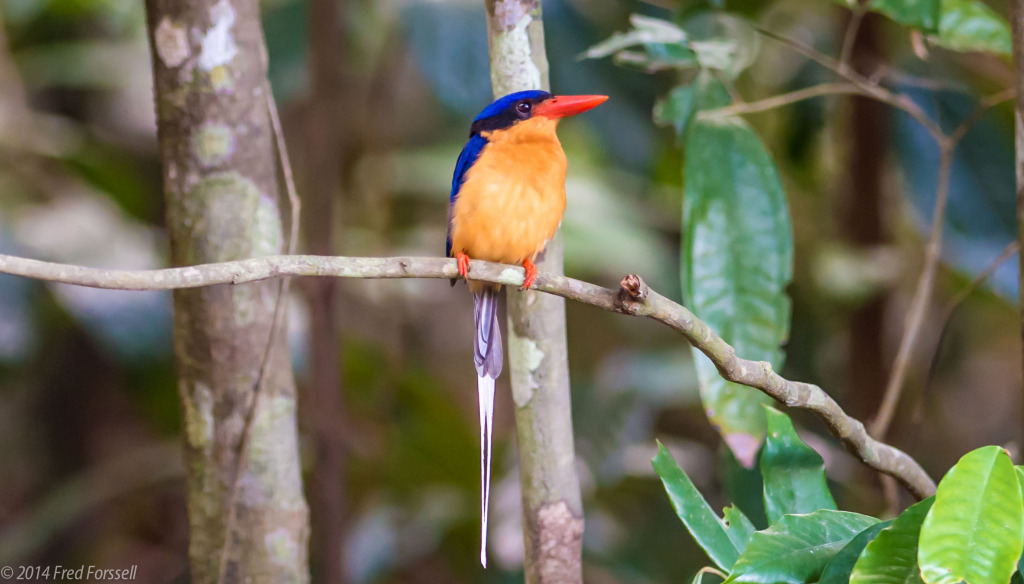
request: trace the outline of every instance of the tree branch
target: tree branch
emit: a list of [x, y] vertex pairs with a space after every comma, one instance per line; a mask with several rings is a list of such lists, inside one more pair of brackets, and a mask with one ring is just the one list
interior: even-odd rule
[[892, 421], [903, 385], [912, 352], [930, 304], [941, 253], [942, 239], [945, 209], [949, 191], [949, 177], [952, 163], [953, 143], [946, 140], [940, 140], [940, 154], [935, 205], [929, 239], [925, 249], [924, 266], [920, 275], [906, 318], [906, 326], [879, 411], [871, 425], [871, 435], [880, 439], [884, 437]]
[[863, 90], [852, 83], [844, 82], [837, 83], [823, 83], [752, 102], [739, 103], [715, 109], [707, 110], [698, 113], [699, 117], [739, 115], [764, 112], [811, 98], [827, 95], [850, 94], [864, 94]]
[[849, 68], [849, 63], [850, 59], [860, 26], [866, 13], [866, 8], [861, 2], [857, 2], [853, 8], [851, 8], [852, 13], [845, 33], [839, 59], [839, 67], [845, 69]]
[[[686, 308], [650, 290], [638, 276], [630, 275], [623, 279], [620, 290], [612, 290], [578, 280], [541, 272], [538, 276], [534, 289], [617, 313], [650, 318], [677, 330], [695, 347], [709, 357], [726, 379], [757, 389], [791, 407], [807, 409], [819, 416], [831, 431], [848, 449], [869, 466], [893, 477], [920, 499], [935, 494], [935, 484], [915, 460], [900, 450], [871, 438], [861, 422], [847, 415], [833, 399], [818, 386], [786, 380], [773, 371], [769, 363], [751, 361], [737, 357], [734, 349]], [[240, 284], [287, 276], [316, 276], [375, 279], [408, 278], [450, 279], [458, 276], [456, 260], [447, 258], [419, 258], [407, 257], [373, 258], [311, 256], [273, 256], [189, 267], [142, 271], [107, 270], [46, 262], [0, 254], [0, 272], [48, 281], [99, 288], [127, 290], [164, 290], [208, 286], [216, 284]], [[520, 286], [523, 281], [523, 268], [474, 260], [469, 271], [473, 279], [511, 286]]]

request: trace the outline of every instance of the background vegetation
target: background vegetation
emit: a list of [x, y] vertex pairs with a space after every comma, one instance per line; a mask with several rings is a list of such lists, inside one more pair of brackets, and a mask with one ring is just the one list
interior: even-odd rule
[[[0, 277], [0, 564], [138, 564], [142, 581], [187, 581], [185, 486], [177, 443], [181, 425], [172, 359], [170, 294], [102, 291]], [[340, 362], [338, 422], [331, 425], [307, 408], [300, 419], [305, 470], [312, 474], [321, 439], [342, 445], [341, 479], [327, 485], [345, 492], [340, 547], [348, 582], [519, 581], [523, 555], [510, 395], [498, 384], [491, 569], [481, 576], [475, 553], [478, 513], [475, 395], [469, 343], [472, 318], [466, 293], [437, 279], [399, 282], [346, 281], [334, 293], [341, 342], [328, 358]], [[262, 2], [271, 78], [300, 185], [311, 191], [322, 175], [313, 163], [326, 147], [335, 207], [326, 216], [336, 242], [325, 252], [352, 255], [441, 255], [450, 173], [472, 117], [490, 98], [484, 5], [474, 1], [355, 1], [337, 3], [338, 52], [317, 61], [315, 15], [303, 0]], [[0, 4], [0, 252], [102, 267], [149, 268], [168, 264], [144, 10], [138, 3], [73, 0], [3, 0]], [[922, 126], [899, 111], [841, 95], [797, 102], [747, 118], [775, 160], [793, 221], [792, 319], [783, 375], [821, 385], [853, 415], [870, 420], [877, 410], [897, 352], [921, 267], [935, 198], [939, 150]], [[715, 508], [735, 500], [759, 527], [760, 479], [735, 463], [702, 411], [694, 360], [675, 334], [661, 326], [568, 303], [568, 327], [575, 435], [586, 522], [584, 557], [587, 582], [666, 582], [688, 577], [708, 561], [677, 520], [650, 463], [660, 438]], [[634, 12], [686, 24], [691, 34], [718, 35], [717, 2], [616, 2], [549, 0], [544, 6], [552, 89], [560, 93], [608, 93], [610, 102], [560, 129], [570, 160], [569, 205], [564, 226], [566, 274], [613, 287], [625, 273], [639, 273], [659, 292], [682, 301], [681, 268], [683, 164], [675, 132], [651, 122], [656, 102], [694, 74], [670, 68], [651, 74], [579, 56], [614, 32], [628, 29]], [[908, 362], [905, 395], [888, 437], [939, 478], [968, 450], [990, 443], [1020, 450], [1021, 374], [1015, 262], [1006, 262], [953, 313], [948, 304], [1015, 238], [1011, 107], [1007, 104], [992, 109], [964, 135], [953, 158], [942, 259], [932, 304]], [[998, 30], [984, 53], [952, 52], [878, 13], [868, 13], [849, 52], [852, 67], [909, 97], [948, 131], [970, 115], [980, 98], [1011, 87], [1014, 77]], [[742, 57], [724, 89], [751, 101], [835, 79], [829, 71], [763, 35], [735, 35]], [[822, 0], [724, 3], [735, 14], [836, 57], [840, 54], [851, 11]], [[803, 439], [823, 455], [838, 507], [878, 516], [905, 508], [911, 499], [884, 498], [878, 478], [837, 446], [817, 420], [796, 414]], [[291, 303], [290, 342], [301, 394], [312, 390], [316, 295], [300, 288]], [[335, 142], [317, 142], [317, 127], [336, 127]], [[328, 91], [314, 65], [326, 62]]]

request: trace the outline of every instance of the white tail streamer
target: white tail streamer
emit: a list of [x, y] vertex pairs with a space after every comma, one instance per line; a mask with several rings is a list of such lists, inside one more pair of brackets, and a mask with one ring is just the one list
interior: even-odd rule
[[495, 380], [487, 376], [478, 376], [478, 389], [480, 428], [481, 482], [481, 538], [480, 559], [482, 566], [486, 569], [487, 561], [486, 548], [488, 525], [489, 500], [491, 469], [493, 412], [494, 408]]

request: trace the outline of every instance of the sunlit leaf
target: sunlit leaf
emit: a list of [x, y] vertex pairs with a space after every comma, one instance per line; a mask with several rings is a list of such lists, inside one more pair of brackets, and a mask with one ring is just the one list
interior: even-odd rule
[[719, 71], [731, 78], [735, 78], [755, 61], [760, 47], [760, 37], [747, 20], [719, 10], [706, 10], [693, 15], [684, 22], [682, 27], [688, 36], [688, 45], [693, 51], [701, 67]]
[[930, 31], [936, 30], [939, 22], [940, 6], [940, 0], [870, 0], [868, 4], [869, 9], [887, 16], [898, 23], [914, 28]]
[[918, 556], [923, 580], [929, 584], [955, 584], [965, 580], [968, 584], [1004, 584], [1009, 581], [1024, 548], [1024, 514], [1020, 482], [1007, 453], [997, 446], [987, 446], [968, 453], [941, 480], [935, 496], [935, 501], [922, 526]]
[[[661, 478], [672, 505], [678, 515], [694, 539], [705, 551], [713, 562], [724, 570], [729, 571], [741, 553], [741, 548], [735, 543], [734, 538], [740, 538], [745, 527], [734, 528], [726, 525], [711, 508], [665, 447], [659, 442], [659, 450], [652, 463], [656, 472]], [[735, 531], [730, 536], [730, 529]]]
[[[693, 119], [685, 135], [683, 245], [681, 272], [685, 300], [689, 308], [734, 347], [740, 357], [771, 362], [778, 369], [782, 364], [781, 344], [787, 339], [789, 326], [789, 299], [785, 293], [792, 271], [792, 241], [788, 208], [775, 165], [758, 136], [742, 119], [721, 116]], [[706, 412], [742, 465], [751, 467], [765, 432], [765, 415], [761, 405], [771, 400], [764, 393], [724, 381], [711, 361], [699, 351], [693, 350]], [[698, 110], [728, 105], [730, 98], [721, 83], [705, 74], [697, 82], [695, 100]]]
[[919, 536], [922, 524], [935, 499], [931, 497], [908, 508], [896, 518], [894, 522], [867, 545], [854, 567], [849, 580], [850, 584], [912, 584], [921, 582], [920, 571], [917, 560]]
[[827, 486], [823, 460], [819, 454], [802, 442], [796, 432], [792, 422], [787, 415], [771, 407], [766, 407], [767, 421], [767, 438], [760, 459], [760, 466], [764, 483], [764, 504], [769, 523], [773, 523], [786, 514], [810, 513], [819, 509], [836, 509], [836, 504]]
[[832, 558], [860, 533], [878, 522], [875, 518], [851, 512], [828, 510], [821, 510], [809, 514], [785, 516], [766, 530], [755, 533], [744, 552], [737, 561], [727, 582], [738, 582], [754, 584], [802, 584], [817, 580], [824, 568]]
[[849, 584], [850, 576], [855, 564], [866, 546], [884, 529], [892, 524], [892, 519], [874, 525], [862, 531], [845, 546], [827, 563], [820, 576], [817, 584]]
[[668, 21], [635, 14], [631, 16], [630, 21], [634, 28], [625, 32], [617, 32], [608, 39], [589, 48], [582, 56], [586, 58], [595, 59], [610, 56], [622, 50], [638, 46], [665, 44], [680, 44], [686, 41], [686, 33], [676, 25]]
[[1005, 55], [1011, 55], [1012, 47], [1010, 26], [1006, 20], [980, 0], [942, 0], [942, 12], [937, 34], [929, 37], [932, 42], [949, 49], [966, 52], [972, 51], [987, 52]]

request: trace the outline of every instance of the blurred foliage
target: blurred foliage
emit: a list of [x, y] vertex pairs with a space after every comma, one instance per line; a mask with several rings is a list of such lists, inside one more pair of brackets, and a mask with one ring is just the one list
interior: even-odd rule
[[[788, 34], [835, 56], [850, 11], [841, 2], [736, 0], [643, 2], [545, 0], [546, 47], [555, 92], [608, 94], [610, 102], [559, 130], [570, 160], [565, 238], [567, 274], [611, 287], [632, 271], [672, 299], [684, 298], [680, 275], [695, 268], [679, 248], [695, 231], [681, 221], [685, 180], [680, 145], [687, 149], [687, 176], [711, 171], [735, 152], [776, 167], [774, 210], [786, 209], [792, 226], [792, 324], [779, 302], [759, 329], [774, 352], [790, 328], [784, 375], [821, 384], [846, 407], [874, 410], [850, 380], [848, 315], [871, 298], [886, 297], [884, 329], [872, 342], [889, 347], [899, 335], [933, 201], [936, 152], [915, 123], [896, 112], [888, 119], [884, 247], [864, 249], [843, 235], [852, 215], [836, 210], [844, 179], [866, 153], [851, 150], [846, 98], [813, 99], [751, 117], [724, 135], [692, 116], [709, 105], [694, 90], [699, 68], [709, 71], [729, 94], [750, 101], [826, 81], [825, 71], [754, 32], [751, 24]], [[0, 539], [34, 533], [33, 546], [10, 564], [92, 563], [112, 568], [138, 564], [140, 581], [188, 581], [183, 481], [172, 462], [156, 457], [168, 472], [158, 481], [135, 450], [176, 438], [179, 422], [171, 353], [170, 295], [76, 289], [0, 276]], [[350, 419], [342, 431], [349, 446], [346, 562], [352, 582], [521, 582], [518, 480], [508, 387], [499, 384], [491, 551], [496, 565], [482, 575], [476, 564], [476, 429], [468, 297], [440, 281], [342, 283], [343, 389]], [[0, 0], [0, 203], [0, 252], [107, 267], [146, 268], [167, 265], [143, 3], [111, 0]], [[697, 394], [698, 363], [669, 329], [571, 304], [568, 309], [574, 420], [587, 526], [584, 544], [587, 582], [673, 583], [707, 563], [699, 547], [682, 531], [650, 465], [657, 435], [715, 509], [730, 499], [728, 541], [744, 541], [748, 528], [767, 529], [763, 492], [779, 487], [772, 472], [740, 466], [708, 422]], [[470, 122], [490, 93], [482, 1], [387, 0], [344, 3], [345, 54], [335, 62], [344, 73], [339, 254], [439, 254], [443, 244], [447, 186]], [[1002, 444], [1019, 438], [1015, 262], [1006, 262], [990, 282], [999, 295], [979, 291], [959, 311], [925, 400], [925, 374], [911, 375], [908, 393], [919, 406], [902, 412], [893, 437], [938, 476], [958, 460], [965, 444]], [[972, 0], [942, 0], [939, 17], [886, 11], [889, 2], [873, 2], [865, 23], [875, 31], [891, 88], [906, 92], [948, 129], [970, 114], [980, 98], [1010, 84], [1007, 59], [962, 51], [1008, 52], [1005, 6]], [[939, 306], [997, 255], [1014, 234], [1011, 109], [993, 109], [959, 144], [953, 170], [943, 273], [936, 296]], [[272, 79], [296, 170], [305, 167], [303, 116], [310, 91], [308, 6], [304, 0], [262, 1]], [[841, 452], [816, 422], [797, 416], [802, 435], [824, 458], [838, 507], [877, 514], [879, 495], [876, 478]], [[291, 336], [301, 386], [310, 315], [298, 296], [293, 301]], [[787, 263], [785, 248], [761, 249], [729, 224], [720, 235], [766, 262]], [[626, 68], [608, 59], [578, 59], [619, 30]], [[872, 548], [853, 531], [867, 520], [841, 512], [820, 512], [845, 525], [842, 540]], [[902, 23], [915, 18], [931, 51], [921, 61]], [[939, 324], [925, 331], [916, 370], [925, 371]], [[303, 464], [312, 472], [312, 439], [304, 420]], [[790, 278], [779, 269], [770, 278], [775, 301]], [[706, 202], [738, 181], [704, 189]], [[800, 467], [821, 481], [817, 461]], [[788, 231], [777, 215], [769, 230]]]

